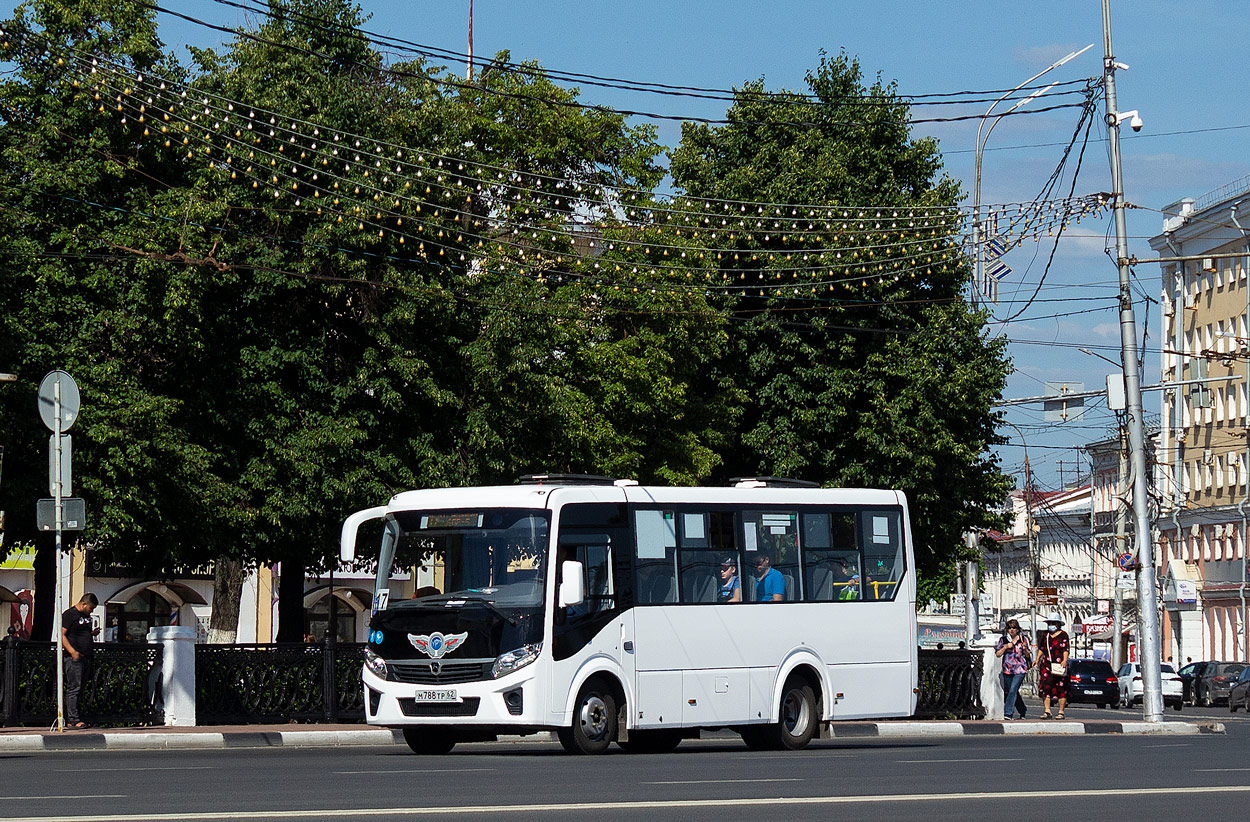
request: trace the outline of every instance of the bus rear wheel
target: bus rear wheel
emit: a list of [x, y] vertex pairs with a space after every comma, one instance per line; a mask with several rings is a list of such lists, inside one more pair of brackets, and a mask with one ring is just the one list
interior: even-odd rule
[[427, 727], [412, 727], [403, 729], [403, 735], [406, 743], [413, 753], [424, 755], [436, 755], [445, 754], [451, 751], [457, 741], [450, 731], [441, 728]]
[[783, 750], [798, 750], [806, 747], [815, 734], [818, 721], [815, 695], [811, 687], [800, 680], [793, 680], [787, 683], [781, 698], [778, 722], [764, 726], [749, 726], [742, 729], [742, 736], [749, 748], [756, 749]]
[[572, 727], [557, 729], [557, 736], [564, 750], [571, 754], [602, 754], [616, 738], [617, 726], [617, 710], [616, 701], [612, 693], [600, 683], [591, 683], [584, 686], [576, 701]]
[[629, 731], [628, 740], [617, 741], [621, 748], [632, 754], [646, 754], [669, 753], [676, 749], [684, 738], [681, 731], [657, 730]]

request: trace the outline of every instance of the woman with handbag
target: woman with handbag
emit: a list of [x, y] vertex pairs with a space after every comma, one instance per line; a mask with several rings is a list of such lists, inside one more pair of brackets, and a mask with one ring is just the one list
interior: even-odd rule
[[1044, 708], [1041, 719], [1051, 719], [1051, 707], [1052, 699], [1058, 702], [1057, 719], [1063, 719], [1067, 700], [1069, 684], [1069, 657], [1070, 643], [1068, 634], [1062, 629], [1064, 622], [1058, 612], [1052, 612], [1047, 619], [1047, 634], [1039, 645], [1038, 667], [1041, 675], [1039, 689], [1043, 697]]

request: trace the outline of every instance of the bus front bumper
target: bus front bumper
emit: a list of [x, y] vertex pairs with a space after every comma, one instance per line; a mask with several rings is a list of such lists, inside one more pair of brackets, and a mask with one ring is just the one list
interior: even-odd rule
[[547, 725], [550, 721], [543, 709], [545, 699], [534, 671], [528, 667], [497, 679], [442, 685], [411, 684], [382, 679], [366, 668], [362, 673], [366, 719], [369, 724], [393, 727], [409, 725], [451, 725], [529, 728]]

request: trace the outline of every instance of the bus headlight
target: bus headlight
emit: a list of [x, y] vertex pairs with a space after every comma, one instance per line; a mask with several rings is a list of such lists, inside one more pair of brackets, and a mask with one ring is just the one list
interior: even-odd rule
[[497, 678], [515, 671], [533, 662], [541, 652], [542, 642], [526, 645], [518, 649], [506, 653], [499, 656], [492, 667], [492, 677]]
[[382, 679], [387, 679], [388, 675], [388, 670], [387, 665], [384, 659], [371, 649], [365, 648], [365, 667], [371, 672]]

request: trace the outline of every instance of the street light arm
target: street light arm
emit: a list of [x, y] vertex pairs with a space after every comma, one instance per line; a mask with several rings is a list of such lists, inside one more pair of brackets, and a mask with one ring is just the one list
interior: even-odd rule
[[997, 122], [1006, 114], [1015, 110], [1049, 90], [1052, 85], [1019, 101], [1007, 112], [992, 119], [988, 131], [984, 127], [998, 105], [1013, 94], [1049, 72], [1062, 66], [1089, 50], [1095, 44], [1090, 44], [1067, 55], [1005, 93], [993, 102], [980, 120], [975, 147], [974, 172], [973, 219], [973, 252], [975, 256], [975, 281], [972, 288], [972, 299], [975, 306], [977, 290], [981, 287], [983, 278], [982, 266], [980, 205], [981, 201], [981, 177], [984, 145]]
[[[976, 159], [976, 178], [975, 203], [979, 205], [979, 183], [981, 163], [984, 141], [988, 139], [988, 132], [983, 137], [982, 133], [985, 123], [998, 105], [1013, 94], [1049, 72], [1064, 65], [1092, 48], [1095, 44], [1090, 44], [1085, 47], [1067, 55], [1005, 93], [993, 102], [981, 119], [978, 129]], [[1018, 103], [1009, 111], [1013, 111], [1028, 100], [1039, 95], [1033, 94]]]

